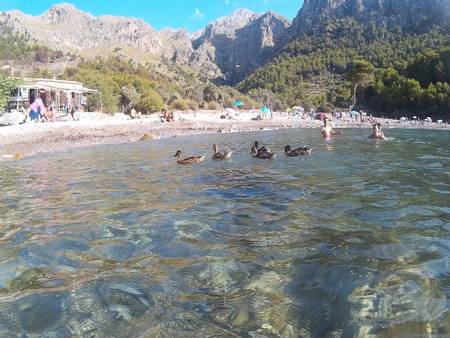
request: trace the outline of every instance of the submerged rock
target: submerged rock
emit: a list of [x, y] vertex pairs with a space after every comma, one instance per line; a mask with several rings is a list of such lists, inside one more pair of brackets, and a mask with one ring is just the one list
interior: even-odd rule
[[[351, 309], [352, 325], [356, 336], [376, 337], [381, 329], [388, 327], [393, 328], [400, 326], [406, 323], [425, 323], [436, 320], [444, 316], [447, 311], [447, 301], [445, 295], [438, 292], [438, 288], [434, 287], [429, 279], [416, 276], [406, 276], [392, 275], [384, 278], [381, 278], [372, 285], [368, 284], [355, 289], [349, 297]], [[424, 335], [426, 326], [420, 329]]]
[[21, 291], [41, 288], [42, 284], [39, 279], [46, 275], [42, 269], [31, 269], [23, 272], [19, 275], [7, 283], [8, 289], [11, 291]]
[[84, 285], [78, 290], [72, 293], [65, 303], [66, 312], [65, 313], [67, 322], [73, 335], [82, 337], [89, 336], [98, 336], [103, 337], [118, 336], [129, 336], [133, 331], [133, 336], [139, 332], [144, 333], [152, 323], [155, 323], [156, 318], [160, 313], [155, 304], [150, 287], [135, 279], [131, 275], [126, 278], [111, 278], [107, 281], [101, 280]]
[[298, 329], [293, 321], [294, 317], [292, 317], [293, 309], [293, 302], [284, 291], [289, 281], [282, 277], [274, 271], [268, 271], [254, 279], [248, 284], [247, 289], [252, 290], [254, 294], [251, 300], [251, 316], [254, 317], [259, 327], [254, 333], [253, 336], [263, 335], [261, 336], [273, 335], [279, 337], [293, 338], [296, 337], [306, 337], [310, 336], [309, 331]]
[[69, 337], [68, 333], [65, 329], [62, 322], [63, 306], [65, 295], [58, 293], [46, 293], [42, 294], [33, 294], [22, 298], [12, 303], [0, 303], [0, 336], [5, 337], [11, 337], [50, 336], [50, 332], [60, 331], [59, 337]]

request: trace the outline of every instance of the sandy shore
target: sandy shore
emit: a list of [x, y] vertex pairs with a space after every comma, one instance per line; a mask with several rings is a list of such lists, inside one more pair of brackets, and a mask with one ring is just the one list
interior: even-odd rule
[[[27, 124], [15, 126], [0, 127], [0, 160], [11, 160], [48, 152], [63, 151], [83, 146], [103, 144], [115, 144], [179, 136], [191, 134], [266, 130], [288, 128], [317, 128], [321, 127], [321, 121], [303, 120], [280, 113], [275, 113], [272, 119], [255, 121], [258, 112], [209, 112], [187, 113], [180, 112], [175, 114], [175, 123], [160, 123], [157, 115], [139, 120], [127, 120], [123, 115], [113, 116], [98, 114], [81, 113], [79, 121], [65, 121], [49, 123]], [[440, 126], [436, 124], [416, 125], [407, 123], [401, 124], [397, 121], [391, 120], [380, 120], [386, 128], [412, 128], [445, 129], [450, 130], [449, 126]], [[371, 128], [369, 123], [364, 124], [347, 121], [336, 121], [336, 128]], [[227, 115], [226, 119], [222, 118]]]

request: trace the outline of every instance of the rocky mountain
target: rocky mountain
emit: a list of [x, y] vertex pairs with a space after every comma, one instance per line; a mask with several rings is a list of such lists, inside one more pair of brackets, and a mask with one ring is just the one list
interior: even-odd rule
[[[40, 44], [47, 46], [55, 50], [60, 50], [66, 52], [75, 52], [83, 56], [106, 55], [122, 50], [131, 57], [139, 56], [138, 52], [153, 55], [159, 55], [163, 53], [163, 43], [158, 33], [149, 25], [140, 19], [106, 16], [96, 17], [79, 10], [70, 4], [62, 4], [54, 6], [40, 16], [31, 16], [18, 11], [5, 12], [0, 19], [7, 22], [15, 31], [23, 33]], [[169, 50], [172, 44], [168, 44]]]
[[109, 16], [96, 17], [80, 10], [70, 4], [60, 4], [54, 6], [40, 16], [31, 16], [18, 11], [1, 12], [0, 20], [12, 27], [14, 31], [22, 33], [41, 44], [56, 50], [75, 53], [85, 57], [116, 55], [131, 58], [139, 62], [158, 61], [163, 60], [178, 65], [191, 66], [210, 78], [219, 78], [225, 81], [236, 81], [252, 71], [271, 55], [271, 51], [285, 30], [289, 25], [289, 21], [273, 13], [260, 15], [244, 9], [235, 11], [232, 15], [218, 19], [207, 26], [205, 30], [192, 34], [182, 30], [165, 29], [158, 32], [141, 19]]
[[69, 4], [55, 5], [40, 16], [31, 16], [18, 11], [1, 12], [0, 21], [10, 26], [17, 32], [23, 33], [40, 44], [56, 50], [75, 53], [85, 57], [117, 55], [143, 63], [165, 63], [192, 67], [208, 78], [216, 79], [229, 84], [235, 84], [266, 63], [279, 53], [288, 42], [304, 35], [313, 36], [329, 29], [328, 23], [337, 23], [348, 18], [363, 23], [371, 23], [381, 27], [399, 27], [404, 30], [410, 29], [417, 33], [424, 31], [436, 23], [450, 22], [450, 0], [304, 0], [303, 6], [292, 23], [288, 20], [274, 13], [257, 14], [245, 9], [237, 10], [229, 16], [218, 19], [210, 24], [202, 31], [191, 34], [182, 30], [165, 29], [158, 32], [141, 19], [107, 16], [96, 17]]
[[193, 41], [193, 47], [196, 53], [200, 55], [210, 55], [214, 61], [226, 81], [233, 84], [238, 82], [272, 57], [276, 47], [284, 36], [290, 24], [288, 20], [274, 13], [270, 12], [263, 15], [258, 15], [247, 10], [240, 10], [233, 13], [230, 17], [222, 18], [211, 24], [207, 27], [202, 35], [197, 39]]
[[417, 32], [426, 30], [436, 23], [448, 23], [450, 19], [450, 0], [304, 0], [303, 6], [294, 20], [292, 27], [294, 34], [302, 31], [317, 30], [323, 27], [323, 23], [329, 21], [349, 17], [353, 18], [362, 23], [372, 23], [392, 27], [400, 27], [406, 30], [410, 30]]

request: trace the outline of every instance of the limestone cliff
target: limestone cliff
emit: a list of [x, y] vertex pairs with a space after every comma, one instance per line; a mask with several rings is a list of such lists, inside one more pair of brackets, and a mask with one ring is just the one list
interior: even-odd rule
[[448, 24], [450, 17], [450, 0], [304, 0], [304, 4], [298, 15], [295, 19], [292, 28], [293, 31], [305, 31], [317, 28], [325, 21], [330, 20], [351, 17], [363, 23], [368, 23], [370, 22], [391, 27], [400, 27], [405, 30], [418, 31], [428, 30], [433, 24]]

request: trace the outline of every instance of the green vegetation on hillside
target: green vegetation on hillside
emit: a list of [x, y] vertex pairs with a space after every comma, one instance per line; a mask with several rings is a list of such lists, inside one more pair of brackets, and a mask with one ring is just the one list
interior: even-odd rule
[[[2, 21], [0, 21], [0, 61], [25, 61], [29, 63], [33, 61], [43, 63], [53, 62], [64, 57], [64, 53], [61, 51], [54, 51], [47, 47], [38, 45], [26, 35], [14, 32], [12, 28]], [[2, 15], [7, 15], [3, 13]]]
[[[352, 104], [352, 93], [353, 87], [347, 76], [356, 60], [367, 60], [377, 69], [376, 80], [378, 84], [384, 69], [392, 68], [396, 70], [400, 77], [415, 79], [423, 86], [427, 85], [426, 80], [434, 85], [439, 81], [448, 84], [448, 80], [437, 77], [436, 73], [441, 74], [442, 63], [427, 57], [430, 53], [436, 53], [443, 48], [450, 45], [450, 34], [443, 28], [435, 28], [426, 33], [418, 34], [404, 32], [396, 28], [390, 30], [381, 26], [361, 24], [350, 18], [322, 24], [324, 28], [321, 35], [304, 35], [289, 43], [272, 62], [262, 67], [239, 84], [236, 88], [255, 97], [261, 91], [269, 93], [285, 107], [301, 104], [306, 107], [313, 106], [320, 109], [349, 108]], [[425, 106], [404, 105], [401, 97], [391, 97], [389, 105], [375, 105], [373, 99], [381, 94], [365, 84], [358, 89], [358, 96], [368, 99], [358, 101], [359, 107], [380, 113], [399, 112], [406, 109], [412, 112], [422, 112], [440, 114], [442, 105], [437, 101]], [[433, 70], [435, 76], [428, 79], [414, 78]], [[416, 56], [428, 50], [435, 50], [422, 57], [422, 62]], [[397, 95], [403, 95], [404, 91], [398, 90]], [[395, 105], [396, 98], [400, 104]], [[447, 54], [443, 53], [444, 60]]]
[[33, 52], [34, 47], [30, 44], [26, 36], [16, 33], [14, 33], [12, 29], [3, 22], [0, 22], [0, 60], [14, 60], [22, 58], [28, 55]]
[[365, 94], [367, 105], [377, 111], [381, 111], [397, 115], [404, 112], [430, 113], [440, 117], [450, 117], [450, 49], [446, 48], [439, 51], [427, 50], [417, 56], [407, 67], [407, 71], [402, 74], [397, 70], [393, 68], [381, 69], [377, 70], [373, 84], [368, 87]]
[[[108, 60], [98, 59], [82, 62], [77, 68], [69, 68], [65, 70], [63, 77], [67, 79], [79, 81], [89, 88], [97, 89], [102, 92], [103, 110], [107, 112], [111, 112], [124, 111], [129, 108], [133, 107], [138, 108], [145, 108], [145, 113], [151, 113], [162, 109], [164, 104], [163, 99], [160, 93], [166, 94], [167, 91], [175, 91], [178, 89], [164, 78], [156, 78], [143, 67], [134, 65], [131, 61], [123, 61], [118, 58], [112, 58]], [[100, 98], [96, 95], [88, 96], [87, 107], [91, 111], [100, 109]]]
[[[77, 68], [67, 68], [63, 74], [63, 78], [82, 82], [85, 86], [102, 91], [103, 111], [108, 112], [129, 111], [133, 108], [144, 113], [150, 113], [161, 111], [164, 106], [174, 109], [191, 110], [214, 108], [219, 106], [231, 107], [235, 99], [241, 100], [246, 107], [257, 107], [258, 103], [230, 87], [220, 87], [199, 78], [194, 72], [185, 70], [178, 67], [171, 70], [177, 74], [166, 75], [160, 73], [149, 67], [136, 64], [132, 60], [125, 61], [118, 57], [113, 57], [106, 60], [98, 58], [80, 63]], [[92, 111], [100, 109], [100, 97], [92, 94], [88, 99], [88, 109]]]

